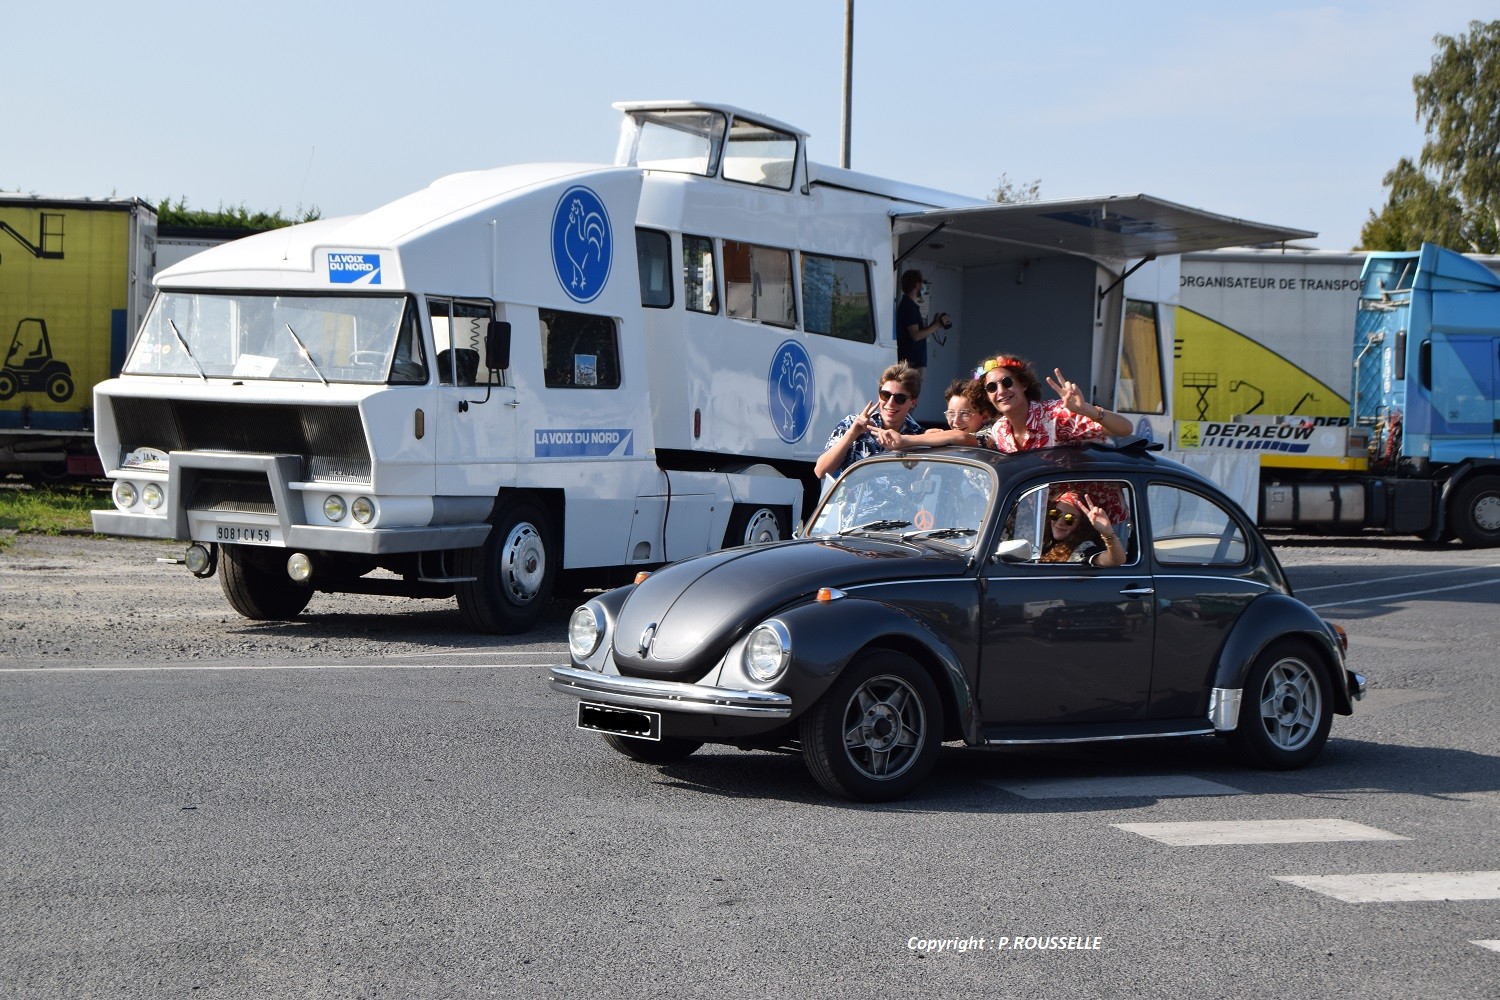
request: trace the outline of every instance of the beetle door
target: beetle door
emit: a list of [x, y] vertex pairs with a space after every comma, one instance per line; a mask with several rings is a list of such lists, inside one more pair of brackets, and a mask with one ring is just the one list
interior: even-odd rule
[[[1005, 516], [996, 551], [986, 569], [979, 687], [982, 719], [986, 725], [1058, 724], [1126, 721], [1143, 718], [1150, 692], [1155, 625], [1151, 575], [1135, 541], [1132, 492], [1126, 482], [1054, 482], [1025, 491]], [[1121, 540], [1121, 554], [1100, 559], [1097, 539], [1089, 543], [1086, 525], [1060, 524], [1059, 513], [1076, 515], [1079, 509], [1063, 499], [1071, 494], [1108, 513], [1112, 530]], [[1078, 531], [1063, 554], [1058, 535], [1069, 534], [1068, 527]], [[1099, 566], [1080, 561], [1091, 556]]]

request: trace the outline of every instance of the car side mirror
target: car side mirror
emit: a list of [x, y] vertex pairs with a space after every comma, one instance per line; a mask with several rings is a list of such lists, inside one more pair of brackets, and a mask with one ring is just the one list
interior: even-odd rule
[[1030, 542], [1025, 539], [1013, 539], [1000, 542], [995, 553], [995, 558], [1000, 561], [1010, 563], [1022, 563], [1030, 561], [1033, 549]]
[[485, 340], [485, 366], [487, 370], [504, 370], [510, 368], [511, 324], [507, 321], [489, 320]]

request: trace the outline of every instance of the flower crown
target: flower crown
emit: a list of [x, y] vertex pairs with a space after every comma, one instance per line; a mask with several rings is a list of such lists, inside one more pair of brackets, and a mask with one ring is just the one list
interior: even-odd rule
[[1026, 363], [1012, 356], [997, 356], [986, 360], [974, 370], [972, 378], [981, 379], [988, 373], [998, 368], [1005, 368], [1017, 370], [1025, 370]]

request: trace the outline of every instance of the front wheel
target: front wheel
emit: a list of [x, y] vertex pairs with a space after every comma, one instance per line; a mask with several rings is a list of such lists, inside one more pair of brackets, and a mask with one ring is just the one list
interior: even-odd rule
[[805, 763], [814, 778], [827, 792], [840, 797], [868, 802], [893, 800], [909, 794], [929, 773], [938, 755], [943, 724], [939, 694], [929, 675], [911, 658], [895, 651], [877, 650], [860, 655], [850, 664], [820, 700], [802, 717], [800, 733]]
[[237, 612], [248, 619], [262, 621], [281, 621], [294, 619], [307, 607], [313, 593], [312, 588], [294, 581], [276, 565], [277, 559], [285, 557], [281, 550], [267, 550], [263, 554], [244, 545], [222, 545], [218, 570], [221, 588], [227, 600]]
[[496, 519], [484, 546], [463, 551], [458, 560], [459, 575], [475, 578], [457, 585], [457, 603], [468, 625], [476, 631], [505, 635], [521, 634], [530, 630], [551, 601], [558, 560], [551, 522], [541, 507], [529, 499], [509, 505]]
[[645, 763], [669, 763], [686, 758], [702, 747], [704, 743], [678, 738], [664, 737], [659, 740], [651, 740], [605, 733], [604, 739], [609, 745], [622, 754], [634, 760]]
[[1465, 481], [1454, 493], [1450, 509], [1450, 522], [1453, 530], [1464, 544], [1474, 547], [1492, 547], [1500, 545], [1500, 476], [1478, 476]]
[[1256, 661], [1247, 675], [1237, 727], [1226, 735], [1233, 751], [1246, 764], [1277, 770], [1301, 768], [1317, 756], [1328, 737], [1332, 719], [1332, 703], [1324, 669], [1301, 643], [1284, 641], [1272, 644]]

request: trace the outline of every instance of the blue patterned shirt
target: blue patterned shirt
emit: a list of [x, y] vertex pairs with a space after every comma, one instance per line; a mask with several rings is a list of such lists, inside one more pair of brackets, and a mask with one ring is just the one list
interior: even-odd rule
[[[830, 474], [836, 477], [856, 461], [883, 453], [888, 450], [878, 440], [872, 432], [867, 431], [854, 440], [842, 464]], [[853, 426], [858, 415], [852, 414], [845, 417], [830, 435], [825, 445], [825, 451], [837, 444], [840, 440]], [[899, 430], [902, 435], [914, 435], [923, 433], [923, 427], [908, 414]], [[884, 428], [883, 415], [877, 412], [870, 420], [871, 427]]]

